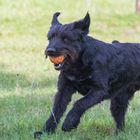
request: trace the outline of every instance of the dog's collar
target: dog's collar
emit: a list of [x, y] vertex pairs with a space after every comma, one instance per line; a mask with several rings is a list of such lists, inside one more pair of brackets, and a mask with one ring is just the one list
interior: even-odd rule
[[79, 77], [71, 74], [72, 75], [65, 74], [67, 75], [65, 75], [67, 79], [71, 81], [75, 81], [82, 82], [83, 81], [92, 79], [92, 75], [88, 75], [87, 77], [85, 76], [83, 77]]

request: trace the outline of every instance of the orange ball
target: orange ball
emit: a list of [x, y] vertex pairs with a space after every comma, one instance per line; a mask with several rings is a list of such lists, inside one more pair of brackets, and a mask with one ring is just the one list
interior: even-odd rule
[[49, 57], [50, 61], [55, 64], [58, 64], [63, 62], [65, 58], [62, 54], [61, 56], [53, 57]]

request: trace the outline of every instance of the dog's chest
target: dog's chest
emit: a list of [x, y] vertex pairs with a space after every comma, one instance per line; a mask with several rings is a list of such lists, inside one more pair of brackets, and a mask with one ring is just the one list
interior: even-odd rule
[[87, 75], [85, 76], [81, 74], [82, 75], [77, 75], [67, 74], [67, 79], [74, 82], [79, 83], [85, 82], [86, 81], [92, 79], [92, 75]]
[[79, 73], [77, 74], [67, 74], [66, 76], [67, 78], [76, 89], [80, 94], [85, 95], [87, 94], [90, 89], [91, 89], [93, 85], [92, 80], [92, 75], [90, 74]]

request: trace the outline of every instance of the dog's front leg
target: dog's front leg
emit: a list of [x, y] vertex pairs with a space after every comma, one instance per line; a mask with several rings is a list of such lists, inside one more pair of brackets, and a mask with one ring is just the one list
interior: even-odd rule
[[63, 92], [58, 91], [55, 96], [55, 98], [53, 108], [50, 116], [48, 120], [47, 120], [43, 129], [43, 131], [49, 133], [54, 131], [57, 126], [58, 122], [59, 124], [60, 118], [61, 118], [63, 114], [66, 109], [67, 106], [71, 99], [72, 94], [72, 90], [71, 92], [69, 88], [69, 92], [66, 88]]
[[43, 128], [43, 131], [38, 131], [34, 133], [34, 137], [36, 138], [40, 138], [40, 136], [44, 133], [42, 132], [44, 132], [51, 133], [55, 131], [55, 127], [56, 129], [58, 122], [59, 124], [60, 119], [62, 116], [64, 112], [65, 111], [68, 104], [71, 100], [72, 95], [75, 91], [75, 90], [70, 83], [69, 84], [66, 80], [65, 81], [63, 77], [61, 77], [59, 78], [58, 87], [58, 91], [55, 96], [54, 101], [53, 107], [49, 118], [46, 122]]
[[80, 121], [80, 117], [83, 115], [86, 110], [95, 105], [99, 103], [104, 100], [106, 94], [104, 90], [90, 90], [90, 92], [84, 97], [77, 101], [74, 105], [72, 109], [68, 114], [63, 124], [62, 129], [64, 131], [69, 131], [74, 128], [76, 128]]

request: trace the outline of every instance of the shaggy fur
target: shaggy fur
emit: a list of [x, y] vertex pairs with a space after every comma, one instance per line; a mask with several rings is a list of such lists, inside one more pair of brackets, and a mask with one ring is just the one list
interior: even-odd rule
[[[47, 47], [45, 52], [46, 56], [54, 56], [65, 55], [65, 60], [60, 64], [54, 65], [55, 69], [60, 71], [58, 82], [58, 90], [55, 96], [54, 104], [49, 118], [46, 122], [43, 128], [43, 132], [49, 133], [54, 131], [62, 116], [68, 104], [71, 100], [72, 95], [77, 91], [84, 96], [74, 103], [73, 107], [67, 115], [65, 120], [62, 126], [62, 131], [69, 131], [72, 129], [77, 127], [80, 121], [81, 116], [90, 108], [101, 102], [106, 99], [110, 99], [111, 103], [110, 108], [112, 115], [115, 121], [117, 130], [122, 130], [124, 127], [124, 123], [125, 115], [128, 105], [129, 101], [133, 96], [135, 92], [140, 89], [140, 43], [121, 43], [118, 41], [113, 41], [112, 44], [106, 43], [93, 38], [87, 35], [89, 30], [90, 21], [90, 17], [88, 12], [84, 19], [71, 23], [62, 25], [57, 19], [60, 13], [55, 13], [53, 17], [52, 24], [50, 30], [48, 34], [49, 44]], [[35, 132], [35, 137], [41, 136], [42, 132]]]

